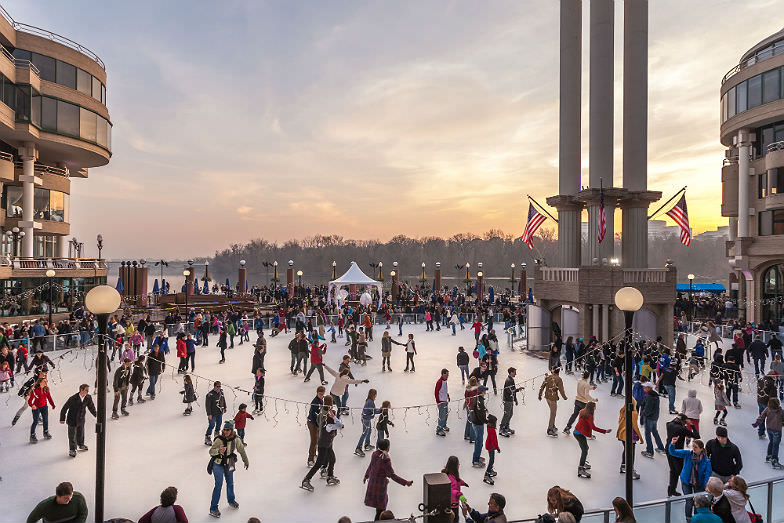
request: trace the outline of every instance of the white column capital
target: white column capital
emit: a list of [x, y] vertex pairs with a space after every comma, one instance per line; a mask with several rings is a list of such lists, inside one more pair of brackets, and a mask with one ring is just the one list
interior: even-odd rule
[[18, 148], [18, 154], [22, 160], [29, 160], [36, 161], [39, 155], [38, 152], [38, 148], [36, 144], [31, 142], [26, 142], [24, 145]]
[[752, 130], [747, 128], [739, 129], [737, 135], [733, 139], [733, 144], [737, 147], [751, 146], [756, 137]]

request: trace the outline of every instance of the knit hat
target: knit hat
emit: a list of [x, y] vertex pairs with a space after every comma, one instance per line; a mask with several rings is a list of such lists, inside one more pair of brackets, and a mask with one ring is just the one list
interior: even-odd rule
[[728, 437], [728, 433], [727, 428], [722, 426], [718, 426], [716, 429], [716, 435], [719, 437]]
[[234, 430], [234, 422], [230, 420], [228, 421], [226, 421], [223, 426], [223, 430]]

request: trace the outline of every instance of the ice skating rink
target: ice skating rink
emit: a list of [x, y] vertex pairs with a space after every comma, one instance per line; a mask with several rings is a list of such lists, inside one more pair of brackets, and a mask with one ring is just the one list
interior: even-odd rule
[[[559, 485], [573, 491], [588, 509], [608, 506], [615, 495], [624, 495], [624, 477], [619, 472], [621, 445], [614, 437], [623, 400], [609, 397], [610, 383], [600, 384], [595, 424], [613, 431], [589, 443], [592, 479], [577, 478], [578, 445], [573, 436], [546, 437], [546, 403], [536, 401], [541, 378], [527, 382], [511, 424], [517, 435], [499, 439], [501, 453], [496, 456], [495, 487], [483, 483], [483, 470], [471, 468], [472, 446], [463, 439], [465, 416], [458, 403], [451, 403], [448, 425], [452, 431], [445, 438], [435, 436], [436, 407], [402, 410], [399, 407], [434, 403], [434, 386], [444, 366], [450, 370], [449, 386], [452, 400], [463, 398], [463, 390], [456, 361], [457, 346], [464, 345], [470, 355], [474, 341], [472, 330], [426, 332], [424, 325], [405, 326], [403, 340], [408, 332], [414, 332], [418, 355], [416, 373], [402, 373], [405, 363], [404, 347], [393, 345], [392, 372], [381, 373], [380, 338], [384, 326], [375, 326], [375, 341], [369, 343], [368, 354], [373, 356], [366, 367], [352, 366], [356, 379], [369, 379], [371, 383], [350, 388], [349, 407], [361, 408], [369, 388], [378, 389], [377, 406], [388, 399], [395, 409], [390, 430], [391, 456], [396, 474], [415, 482], [409, 489], [395, 483], [389, 483], [389, 508], [398, 518], [410, 515], [422, 500], [422, 474], [439, 472], [451, 454], [460, 457], [462, 478], [470, 485], [463, 490], [471, 506], [484, 507], [493, 490], [506, 495], [508, 519], [534, 517], [546, 510], [545, 493], [550, 486]], [[202, 379], [196, 380], [200, 404], [194, 404], [193, 416], [183, 417], [182, 376], [176, 375], [177, 358], [171, 352], [168, 361], [175, 365], [160, 379], [157, 400], [129, 407], [130, 416], [107, 422], [106, 518], [124, 517], [134, 521], [158, 503], [160, 491], [173, 484], [179, 491], [179, 501], [191, 522], [207, 521], [213, 478], [205, 472], [209, 456], [204, 441], [207, 419], [204, 412], [204, 397], [212, 385]], [[335, 473], [341, 485], [327, 487], [317, 474], [312, 481], [316, 491], [311, 494], [298, 487], [305, 473], [309, 435], [305, 423], [307, 408], [266, 398], [265, 413], [249, 421], [246, 431], [250, 470], [239, 467], [234, 475], [238, 510], [228, 508], [224, 484], [220, 507], [224, 521], [243, 521], [257, 515], [262, 521], [334, 521], [347, 514], [353, 521], [373, 520], [374, 509], [364, 506], [365, 486], [361, 480], [371, 457], [357, 458], [353, 453], [361, 431], [359, 411], [343, 417], [346, 426], [333, 442], [337, 459]], [[14, 428], [10, 421], [22, 402], [14, 390], [0, 396], [0, 521], [22, 522], [38, 501], [54, 493], [55, 485], [66, 480], [86, 496], [92, 514], [95, 478], [94, 418], [88, 413], [86, 443], [91, 450], [68, 457], [67, 428], [59, 423], [59, 409], [82, 382], [93, 385], [95, 349], [71, 353], [56, 361], [59, 368], [49, 374], [56, 410], [50, 411], [50, 431], [54, 438], [34, 445], [27, 443], [32, 418], [29, 408]], [[208, 348], [197, 347], [196, 374], [222, 381], [229, 410], [224, 419], [232, 419], [240, 403], [254, 404], [245, 392], [233, 393], [230, 386], [252, 389], [250, 343], [226, 351], [226, 364], [218, 365], [217, 336], [212, 336]], [[740, 446], [744, 461], [742, 474], [749, 482], [779, 475], [764, 462], [767, 440], [759, 440], [751, 424], [757, 416], [756, 391], [748, 373], [742, 386], [742, 409], [730, 409], [727, 420], [730, 439]], [[268, 339], [266, 395], [310, 403], [318, 383], [317, 372], [308, 384], [290, 374], [288, 343], [292, 337], [284, 334]], [[546, 371], [546, 362], [510, 349], [500, 335], [498, 394], [486, 397], [489, 412], [501, 418], [501, 390], [507, 367], [516, 366], [520, 383]], [[636, 468], [643, 478], [635, 482], [635, 502], [666, 497], [667, 457], [657, 454], [652, 461], [636, 454]], [[707, 385], [707, 371], [691, 384], [678, 380], [676, 405], [679, 408], [688, 388], [696, 388], [705, 409], [700, 423], [704, 440], [714, 437], [712, 388]], [[577, 377], [563, 375], [568, 401], [560, 401], [556, 425], [562, 430], [573, 408]], [[345, 350], [344, 340], [329, 344], [325, 362], [336, 369]], [[664, 440], [667, 415], [667, 398], [663, 398], [659, 429]]]

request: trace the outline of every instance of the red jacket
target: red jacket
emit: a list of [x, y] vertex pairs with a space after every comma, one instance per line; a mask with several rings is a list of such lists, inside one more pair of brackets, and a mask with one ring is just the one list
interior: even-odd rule
[[491, 451], [495, 450], [496, 451], [500, 451], [498, 443], [497, 434], [496, 429], [492, 427], [487, 427], [487, 433], [485, 445], [486, 450]]
[[[435, 397], [436, 403], [441, 403], [443, 402], [439, 399], [439, 395], [443, 384], [443, 379], [439, 378], [436, 383], [435, 388]], [[447, 395], [447, 401], [451, 400], [450, 399], [448, 392]]]
[[39, 387], [33, 388], [33, 390], [28, 399], [28, 403], [31, 407], [36, 408], [43, 407], [47, 405], [47, 400], [51, 404], [52, 409], [56, 408], [48, 389], [43, 389]]
[[176, 345], [177, 357], [183, 358], [187, 356], [187, 346], [185, 340], [181, 338], [176, 341]]
[[254, 419], [252, 415], [244, 411], [239, 411], [236, 415], [234, 419], [236, 429], [245, 429], [246, 425], [247, 418]]
[[578, 421], [575, 427], [575, 430], [584, 436], [588, 438], [592, 436], [592, 431], [594, 430], [601, 433], [609, 433], [611, 430], [603, 429], [599, 428], [595, 426], [593, 420], [593, 416], [584, 414], [580, 414]]
[[311, 344], [310, 354], [311, 360], [311, 365], [321, 364], [323, 360], [322, 359], [323, 354], [326, 352], [326, 345]]

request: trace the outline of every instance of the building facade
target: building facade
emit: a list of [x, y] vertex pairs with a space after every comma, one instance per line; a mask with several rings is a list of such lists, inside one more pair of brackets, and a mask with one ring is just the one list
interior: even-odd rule
[[739, 300], [739, 308], [748, 321], [772, 321], [781, 323], [784, 318], [784, 29], [760, 42], [744, 54], [737, 65], [724, 76], [720, 92], [721, 118], [720, 141], [727, 148], [722, 169], [722, 215], [729, 218], [727, 254], [731, 268], [730, 285]]
[[[0, 288], [2, 294], [2, 316], [39, 315], [49, 311], [50, 298], [55, 312], [68, 311], [91, 286], [106, 282], [106, 266], [102, 260], [81, 258], [81, 247], [68, 241], [70, 233], [70, 198], [72, 181], [87, 178], [90, 170], [107, 164], [111, 156], [111, 123], [106, 104], [106, 73], [104, 64], [96, 54], [78, 43], [54, 33], [16, 21], [0, 6], [0, 188], [2, 196], [0, 203]], [[52, 279], [46, 274], [49, 269], [56, 271]]]

